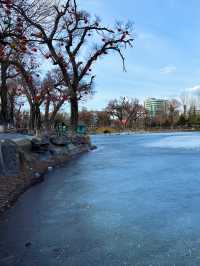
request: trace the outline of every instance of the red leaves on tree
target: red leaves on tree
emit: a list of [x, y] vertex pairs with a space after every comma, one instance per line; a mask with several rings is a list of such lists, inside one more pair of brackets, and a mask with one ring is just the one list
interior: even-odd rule
[[35, 101], [38, 102], [41, 100], [41, 96], [40, 95], [36, 95], [34, 98]]
[[2, 1], [2, 4], [6, 5], [4, 7], [5, 13], [9, 16], [11, 14], [11, 10], [12, 2], [11, 0], [4, 0], [6, 1]]
[[0, 57], [3, 57], [5, 53], [4, 54], [4, 50], [1, 46], [0, 49]]
[[11, 11], [8, 9], [6, 9], [5, 12], [8, 16], [9, 15], [11, 14]]
[[52, 56], [51, 55], [49, 52], [44, 55], [46, 59], [48, 59]]
[[38, 32], [34, 34], [36, 35], [35, 36], [39, 38], [42, 38], [43, 36], [42, 32]]
[[27, 80], [27, 81], [29, 84], [32, 83], [33, 79], [32, 76], [29, 76]]
[[65, 100], [65, 101], [69, 99], [69, 96], [67, 95], [63, 95], [63, 100]]
[[37, 47], [36, 49], [35, 47], [30, 50], [33, 52], [37, 52]]

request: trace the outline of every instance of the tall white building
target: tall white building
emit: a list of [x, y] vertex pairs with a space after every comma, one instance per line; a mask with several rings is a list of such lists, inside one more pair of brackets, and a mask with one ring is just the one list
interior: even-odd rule
[[168, 111], [168, 107], [169, 105], [167, 100], [161, 99], [151, 98], [147, 98], [144, 103], [144, 106], [145, 108], [148, 112], [151, 117], [155, 117], [157, 115], [162, 114], [166, 114]]

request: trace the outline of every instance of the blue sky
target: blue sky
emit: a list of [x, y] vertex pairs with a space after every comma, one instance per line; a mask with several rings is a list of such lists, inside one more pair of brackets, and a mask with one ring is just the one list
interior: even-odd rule
[[104, 107], [110, 99], [122, 96], [136, 97], [143, 101], [145, 97], [161, 97], [165, 98], [176, 97], [184, 90], [198, 89], [200, 82], [200, 4], [199, 0], [125, 0], [79, 0], [79, 3], [82, 8], [86, 9], [92, 14], [96, 14], [100, 16], [104, 24], [109, 25], [114, 24], [116, 20], [120, 20], [125, 21], [130, 20], [134, 22], [134, 31], [135, 39], [134, 48], [125, 52], [127, 73], [123, 73], [121, 63], [118, 57], [110, 56], [99, 61], [94, 70], [96, 77], [96, 94], [86, 104], [89, 109], [100, 109]]

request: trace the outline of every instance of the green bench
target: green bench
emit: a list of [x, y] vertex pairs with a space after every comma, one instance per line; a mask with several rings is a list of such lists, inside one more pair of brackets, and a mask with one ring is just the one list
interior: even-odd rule
[[[55, 126], [55, 130], [57, 135], [59, 136], [66, 135], [69, 130], [68, 124], [67, 126], [65, 123], [57, 123]], [[83, 124], [78, 124], [76, 132], [78, 133], [76, 134], [85, 135], [87, 133], [87, 129], [85, 125]]]
[[77, 133], [82, 135], [86, 134], [87, 130], [86, 126], [83, 124], [79, 124], [77, 127]]
[[55, 126], [56, 133], [58, 136], [62, 136], [67, 134], [68, 130], [68, 126], [64, 123], [57, 123]]

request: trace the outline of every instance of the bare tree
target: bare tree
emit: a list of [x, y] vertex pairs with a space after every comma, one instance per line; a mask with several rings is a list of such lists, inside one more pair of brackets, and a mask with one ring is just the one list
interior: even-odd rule
[[180, 97], [180, 101], [183, 107], [183, 112], [185, 117], [186, 117], [188, 109], [189, 96], [187, 92], [185, 91], [181, 93]]
[[99, 127], [106, 127], [111, 125], [111, 118], [109, 113], [105, 110], [101, 111], [96, 112], [96, 125]]
[[[6, 128], [9, 118], [8, 113], [8, 88], [7, 83], [8, 79], [16, 77], [19, 73], [16, 70], [17, 65], [21, 62], [21, 66], [23, 66], [23, 60], [21, 60], [23, 56], [27, 51], [27, 45], [26, 28], [23, 20], [13, 8], [13, 1], [9, 0], [0, 0], [0, 54], [1, 76], [1, 88], [0, 92], [1, 100], [1, 122]], [[16, 0], [15, 3], [19, 4], [20, 1]]]
[[126, 107], [126, 98], [121, 96], [119, 100], [115, 99], [114, 100], [110, 100], [107, 107], [106, 106], [106, 110], [110, 115], [113, 119], [117, 119], [120, 123], [121, 127], [123, 127], [123, 121], [125, 121], [127, 117], [126, 116], [125, 105]]
[[133, 126], [135, 124], [136, 126], [136, 122], [141, 118], [145, 119], [144, 118], [146, 114], [146, 110], [144, 108], [140, 103], [139, 105], [139, 100], [137, 99], [130, 99], [129, 101], [128, 99], [126, 106], [125, 105], [127, 115], [126, 124], [126, 126]]
[[[67, 0], [62, 5], [60, 1], [49, 6], [48, 15], [50, 12], [51, 16], [47, 16], [47, 12], [44, 7], [44, 12], [39, 11], [42, 16], [34, 16], [35, 12], [32, 11], [39, 8], [41, 9], [41, 1], [32, 1], [23, 1], [23, 5], [14, 5], [14, 7], [21, 16], [25, 19], [27, 24], [33, 26], [33, 42], [37, 41], [40, 45], [40, 51], [44, 54], [45, 58], [50, 60], [60, 68], [65, 86], [68, 87], [70, 97], [71, 111], [71, 124], [74, 130], [76, 129], [78, 121], [78, 102], [82, 96], [88, 94], [88, 87], [90, 90], [95, 77], [92, 73], [92, 68], [98, 59], [112, 52], [116, 52], [122, 60], [123, 67], [125, 71], [125, 59], [122, 52], [127, 46], [132, 46], [133, 39], [131, 36], [132, 25], [129, 23], [123, 25], [118, 22], [114, 28], [105, 27], [98, 18], [92, 18], [87, 12], [79, 10], [77, 6], [76, 0]], [[88, 51], [88, 56], [83, 56], [86, 50]]]
[[180, 102], [176, 99], [171, 99], [169, 102], [169, 115], [171, 127], [174, 128], [175, 117], [178, 112], [178, 108], [180, 107]]
[[136, 122], [139, 118], [144, 116], [145, 110], [143, 106], [139, 104], [139, 103], [138, 99], [129, 99], [125, 97], [121, 97], [119, 100], [115, 99], [116, 100], [111, 100], [108, 104], [107, 108], [106, 109], [109, 114], [115, 119], [117, 118], [118, 119], [120, 123], [122, 128], [125, 128], [132, 125]]
[[54, 124], [57, 113], [58, 113], [63, 105], [69, 100], [68, 90], [69, 89], [64, 86], [62, 79], [62, 75], [60, 73], [59, 69], [52, 69], [54, 70], [48, 72], [46, 76], [42, 82], [42, 86], [46, 93], [45, 99], [43, 103], [45, 112], [44, 115], [44, 124], [46, 128], [47, 129], [51, 128]]

